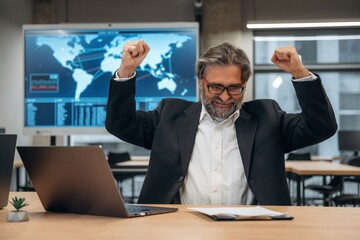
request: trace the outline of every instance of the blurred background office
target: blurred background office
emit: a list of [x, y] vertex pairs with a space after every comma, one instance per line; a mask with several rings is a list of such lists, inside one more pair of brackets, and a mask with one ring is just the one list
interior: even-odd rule
[[[303, 62], [313, 71], [321, 74], [328, 95], [333, 105], [339, 125], [339, 130], [360, 131], [360, 26], [342, 27], [293, 28], [295, 27], [248, 29], [247, 23], [281, 22], [285, 23], [351, 21], [360, 21], [360, 0], [319, 0], [315, 1], [307, 0], [298, 1], [292, 0], [221, 0], [104, 0], [100, 1], [92, 0], [0, 0], [0, 55], [2, 59], [0, 66], [1, 77], [0, 82], [0, 128], [4, 128], [6, 132], [18, 134], [18, 145], [49, 145], [52, 141], [50, 136], [22, 135], [23, 122], [24, 48], [22, 26], [26, 24], [89, 23], [136, 23], [159, 22], [198, 22], [200, 27], [200, 53], [209, 47], [224, 41], [237, 45], [247, 52], [253, 65], [254, 74], [248, 85], [245, 101], [257, 98], [271, 98], [277, 100], [283, 109], [289, 112], [296, 112], [300, 111], [293, 88], [287, 74], [281, 72], [271, 64], [270, 59], [274, 48], [285, 45], [295, 45], [302, 57]], [[102, 144], [106, 151], [127, 151], [132, 156], [150, 154], [147, 150], [141, 149], [123, 142], [108, 135], [60, 135], [54, 137], [56, 145]], [[353, 149], [339, 149], [338, 134], [328, 140], [304, 150], [312, 155], [329, 156], [340, 156], [353, 153]]]

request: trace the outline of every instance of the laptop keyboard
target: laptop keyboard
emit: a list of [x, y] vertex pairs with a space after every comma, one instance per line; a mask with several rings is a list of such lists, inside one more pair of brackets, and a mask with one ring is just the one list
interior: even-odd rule
[[128, 213], [146, 212], [150, 211], [151, 209], [144, 206], [128, 205], [126, 205], [126, 207], [128, 211]]

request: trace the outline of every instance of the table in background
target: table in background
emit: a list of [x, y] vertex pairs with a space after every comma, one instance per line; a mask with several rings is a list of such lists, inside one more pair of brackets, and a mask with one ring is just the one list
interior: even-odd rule
[[[133, 160], [126, 161], [116, 164], [118, 166], [117, 168], [113, 168], [111, 169], [114, 175], [120, 174], [124, 176], [127, 176], [132, 177], [138, 175], [145, 175], [148, 167], [149, 161], [149, 157], [144, 157], [140, 156], [142, 157], [133, 157]], [[25, 183], [24, 186], [20, 184], [20, 172], [24, 167], [22, 160], [16, 159], [14, 161], [13, 168], [15, 171], [16, 176], [15, 178], [16, 184], [15, 182], [16, 190], [16, 191], [23, 190], [30, 187], [29, 185], [28, 187], [29, 181], [26, 172], [25, 173], [25, 179], [23, 182]]]
[[122, 162], [116, 164], [117, 168], [113, 168], [111, 169], [113, 173], [124, 174], [146, 174], [149, 163], [149, 160], [147, 159], [132, 159], [134, 160], [130, 160]]
[[343, 158], [336, 156], [311, 156], [311, 161], [323, 161], [330, 162], [339, 161]]
[[130, 178], [131, 180], [131, 195], [130, 197], [126, 197], [125, 201], [131, 203], [136, 203], [138, 197], [135, 192], [135, 182], [134, 178], [137, 176], [142, 176], [146, 175], [147, 170], [149, 162], [148, 158], [143, 157], [141, 158], [136, 158], [132, 160], [124, 161], [125, 162], [115, 163], [116, 167], [112, 167], [111, 170], [113, 174], [116, 179], [119, 177], [124, 178]]
[[[304, 176], [360, 176], [360, 167], [356, 167], [348, 165], [342, 164], [334, 164], [330, 162], [324, 161], [286, 161], [285, 166], [286, 172], [290, 172], [295, 174], [296, 178], [297, 186], [297, 205], [304, 205], [305, 201]], [[300, 192], [302, 188], [302, 193]]]
[[16, 184], [15, 182], [16, 190], [17, 191], [19, 191], [20, 175], [20, 169], [23, 168], [23, 164], [22, 160], [15, 159], [13, 164], [13, 168], [15, 171], [16, 176], [15, 178]]
[[[286, 212], [296, 218], [290, 221], [272, 221], [268, 220], [258, 221], [215, 221], [199, 213], [186, 210], [193, 206], [179, 205], [170, 205], [179, 208], [178, 212], [130, 219], [57, 213], [45, 212], [39, 201], [37, 194], [33, 192], [11, 192], [10, 196], [25, 197], [30, 205], [24, 208], [29, 212], [30, 221], [21, 223], [6, 223], [6, 214], [13, 208], [9, 205], [0, 212], [0, 239], [5, 240], [35, 239], [39, 240], [46, 239], [87, 239], [144, 239], [171, 240], [182, 239], [268, 239], [285, 240], [310, 239], [344, 239], [348, 240], [359, 239], [360, 233], [360, 208], [309, 207], [287, 206], [263, 206], [275, 211]], [[210, 207], [208, 206], [196, 206], [200, 207]]]
[[[17, 159], [15, 159], [13, 165], [13, 169], [15, 170], [15, 174], [16, 174], [15, 178], [16, 184], [15, 182], [16, 190], [17, 191], [21, 190], [24, 191], [28, 191], [28, 190], [32, 191], [34, 190], [30, 182], [22, 161], [23, 160]], [[20, 184], [20, 173], [22, 169], [24, 173], [24, 178], [23, 185]]]

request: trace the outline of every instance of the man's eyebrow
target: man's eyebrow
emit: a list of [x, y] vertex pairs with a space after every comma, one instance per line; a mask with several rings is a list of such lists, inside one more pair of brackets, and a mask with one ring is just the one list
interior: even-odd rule
[[209, 85], [213, 85], [214, 87], [214, 85], [218, 86], [229, 87], [243, 87], [243, 84], [239, 83], [233, 84], [229, 84], [231, 85], [226, 86], [222, 84], [214, 82], [210, 83], [209, 84]]

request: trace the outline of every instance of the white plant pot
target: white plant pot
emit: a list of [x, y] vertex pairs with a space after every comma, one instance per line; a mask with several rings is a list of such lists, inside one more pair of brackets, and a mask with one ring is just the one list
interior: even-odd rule
[[28, 212], [24, 211], [12, 211], [8, 213], [7, 218], [8, 222], [19, 222], [28, 221], [29, 219]]

